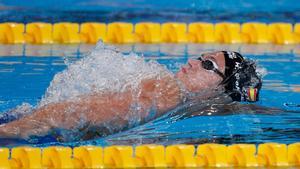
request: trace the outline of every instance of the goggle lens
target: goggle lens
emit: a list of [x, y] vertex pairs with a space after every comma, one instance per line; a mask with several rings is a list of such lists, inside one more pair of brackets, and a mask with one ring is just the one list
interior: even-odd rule
[[206, 60], [202, 62], [202, 67], [207, 70], [211, 70], [216, 69], [214, 66], [213, 62], [209, 60]]

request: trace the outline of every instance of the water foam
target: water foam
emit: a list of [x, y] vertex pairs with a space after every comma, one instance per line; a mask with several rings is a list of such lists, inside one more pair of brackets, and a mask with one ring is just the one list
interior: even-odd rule
[[107, 46], [100, 42], [99, 42], [91, 53], [79, 60], [67, 66], [65, 70], [55, 75], [39, 105], [40, 107], [50, 103], [55, 103], [67, 100], [74, 99], [79, 96], [97, 92], [99, 93], [108, 91], [119, 92], [126, 90], [126, 88], [137, 89], [141, 81], [141, 80], [149, 78], [157, 78], [168, 75], [172, 73], [164, 66], [154, 61], [145, 62], [145, 60], [134, 53], [127, 55], [123, 54], [111, 46]]

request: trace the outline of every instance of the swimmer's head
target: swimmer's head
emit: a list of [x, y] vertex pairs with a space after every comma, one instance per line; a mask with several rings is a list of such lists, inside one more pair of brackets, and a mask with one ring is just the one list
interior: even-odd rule
[[192, 92], [196, 92], [200, 91], [204, 89], [212, 89], [217, 87], [221, 85], [225, 88], [225, 92], [235, 101], [257, 101], [260, 88], [261, 88], [261, 80], [260, 76], [256, 73], [256, 66], [254, 62], [244, 59], [239, 53], [235, 52], [219, 51], [221, 52], [206, 53], [202, 55], [196, 60], [189, 59], [187, 64], [183, 66], [180, 70], [176, 75], [184, 84], [187, 89]]
[[225, 77], [221, 84], [225, 86], [225, 92], [235, 101], [246, 101], [253, 102], [258, 101], [259, 97], [259, 92], [261, 88], [262, 85], [261, 76], [257, 73], [256, 68], [256, 63], [252, 61], [245, 59], [244, 59], [242, 55], [236, 52], [228, 51], [221, 51], [224, 55], [225, 61]]

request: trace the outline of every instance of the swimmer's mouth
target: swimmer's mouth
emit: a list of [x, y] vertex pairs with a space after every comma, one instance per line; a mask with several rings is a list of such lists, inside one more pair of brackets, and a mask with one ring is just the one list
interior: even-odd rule
[[181, 67], [181, 71], [186, 74], [188, 70], [188, 69], [192, 67], [190, 63], [188, 63], [188, 64]]
[[181, 66], [181, 71], [186, 74], [187, 72], [186, 68], [182, 67]]

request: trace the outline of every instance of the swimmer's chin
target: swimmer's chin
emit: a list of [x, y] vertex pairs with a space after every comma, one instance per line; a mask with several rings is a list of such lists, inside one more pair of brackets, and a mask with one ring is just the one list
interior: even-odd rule
[[185, 73], [183, 72], [182, 68], [177, 72], [175, 74], [175, 78], [176, 78], [181, 81], [185, 80], [183, 78], [183, 77]]

